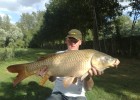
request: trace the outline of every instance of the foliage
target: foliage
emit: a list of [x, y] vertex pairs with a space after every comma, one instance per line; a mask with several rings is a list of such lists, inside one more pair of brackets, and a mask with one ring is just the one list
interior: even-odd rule
[[5, 60], [10, 59], [15, 57], [15, 52], [14, 48], [0, 48], [0, 60]]
[[[9, 17], [7, 16], [2, 17], [4, 18], [0, 17], [1, 20], [0, 20], [2, 24], [0, 24], [0, 47], [18, 47], [16, 46], [20, 47], [23, 47], [24, 43], [22, 39], [23, 39], [23, 34], [20, 28], [15, 25], [11, 24], [10, 21]], [[22, 44], [18, 45], [16, 44], [18, 44], [17, 41], [22, 41]]]
[[121, 32], [119, 32], [121, 36], [124, 36], [122, 37], [126, 36], [130, 36], [131, 35], [131, 31], [132, 21], [130, 18], [131, 17], [125, 16], [121, 16], [117, 18], [116, 21], [117, 26], [118, 24], [119, 30]]
[[5, 46], [6, 39], [7, 35], [7, 31], [6, 33], [4, 29], [0, 29], [0, 46], [3, 47]]
[[85, 39], [85, 41], [89, 41], [93, 40], [93, 34], [92, 36], [93, 32], [90, 28], [89, 30], [87, 30], [85, 37], [84, 41]]
[[136, 23], [136, 24], [133, 35], [140, 35], [140, 26], [139, 28], [140, 24], [140, 18]]
[[5, 30], [9, 30], [10, 28], [11, 22], [10, 24], [10, 19], [8, 15], [7, 15], [5, 16], [4, 16], [0, 18], [0, 24], [1, 22], [0, 27], [1, 28]]
[[[87, 35], [86, 32], [89, 29], [93, 29], [93, 7], [92, 0], [63, 0], [65, 1], [59, 0], [51, 0], [50, 4], [46, 6], [46, 10], [47, 9], [44, 16], [44, 21], [42, 26], [40, 30], [34, 39], [34, 43], [41, 46], [51, 41], [52, 42], [59, 40], [63, 40], [66, 35], [67, 32], [72, 28], [76, 28], [81, 30], [84, 35]], [[96, 10], [98, 23], [98, 27], [97, 28], [101, 29], [102, 25], [105, 24], [106, 20], [113, 18], [121, 14], [121, 9], [118, 3], [118, 2], [110, 0], [104, 0], [104, 2], [101, 0], [100, 1], [96, 1]], [[35, 42], [35, 40], [40, 40], [39, 43]], [[78, 3], [81, 2], [83, 3]]]
[[24, 35], [23, 39], [25, 43], [25, 47], [28, 47], [33, 45], [31, 44], [30, 43], [33, 38], [36, 33], [37, 35], [37, 31], [40, 29], [41, 25], [42, 25], [44, 12], [42, 11], [37, 11], [39, 12], [34, 13], [36, 12], [32, 12], [31, 14], [27, 13], [22, 13], [19, 23], [18, 21], [16, 24], [19, 28], [21, 28], [22, 31]]
[[[22, 48], [26, 48], [30, 47], [35, 48], [41, 47], [42, 48], [46, 47], [47, 48], [59, 49], [63, 47], [64, 47], [64, 40], [67, 33], [70, 29], [75, 28], [76, 28], [82, 31], [84, 41], [93, 41], [92, 47], [96, 50], [95, 45], [98, 44], [100, 49], [99, 50], [102, 48], [100, 43], [96, 43], [96, 40], [103, 40], [104, 42], [104, 49], [108, 50], [107, 49], [107, 44], [106, 39], [112, 38], [112, 40], [116, 41], [114, 45], [112, 41], [112, 48], [116, 49], [121, 50], [121, 45], [123, 41], [121, 39], [122, 37], [126, 37], [140, 35], [139, 23], [140, 23], [139, 21], [135, 22], [131, 20], [129, 16], [121, 16], [123, 8], [120, 6], [118, 1], [116, 0], [50, 0], [50, 4], [46, 5], [46, 11], [41, 11], [29, 13], [22, 13], [20, 20], [14, 25], [10, 23], [10, 18], [7, 16], [1, 17], [0, 15], [0, 47], [10, 47], [14, 48], [18, 47]], [[133, 1], [137, 1], [130, 4], [134, 9], [137, 8], [137, 12], [139, 9], [139, 5], [138, 7], [139, 2], [136, 2], [139, 0], [135, 0]], [[133, 45], [134, 41], [131, 41], [128, 46], [132, 49]], [[135, 23], [135, 27], [133, 29], [133, 27], [134, 22]], [[131, 14], [135, 14], [132, 11]]]
[[132, 10], [133, 11], [128, 12], [130, 16], [134, 16], [134, 18], [138, 19], [136, 18], [140, 17], [139, 15], [140, 13], [140, 1], [138, 0], [134, 0], [128, 5], [131, 6]]

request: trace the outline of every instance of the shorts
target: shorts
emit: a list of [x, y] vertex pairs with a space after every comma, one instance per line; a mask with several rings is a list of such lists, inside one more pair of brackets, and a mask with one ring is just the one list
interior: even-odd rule
[[69, 97], [64, 95], [63, 93], [59, 92], [53, 92], [51, 96], [46, 99], [47, 100], [87, 100], [86, 97], [81, 96], [77, 97]]

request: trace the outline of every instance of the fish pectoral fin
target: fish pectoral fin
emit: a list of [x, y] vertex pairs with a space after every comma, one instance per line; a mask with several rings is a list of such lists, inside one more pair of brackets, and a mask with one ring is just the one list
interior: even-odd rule
[[56, 77], [54, 76], [50, 76], [49, 79], [49, 81], [54, 82], [56, 79]]
[[43, 86], [47, 80], [48, 80], [50, 76], [47, 74], [43, 77], [42, 78], [40, 81], [40, 85]]
[[75, 77], [72, 83], [75, 84], [76, 83], [78, 79], [76, 78]]
[[65, 77], [64, 81], [63, 79], [63, 84], [65, 88], [70, 86], [70, 85], [75, 83], [75, 77]]

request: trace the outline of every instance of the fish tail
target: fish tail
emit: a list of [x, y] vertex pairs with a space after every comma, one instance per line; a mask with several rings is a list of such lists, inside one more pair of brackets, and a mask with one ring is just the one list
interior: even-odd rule
[[7, 67], [7, 70], [12, 73], [18, 73], [16, 77], [13, 82], [13, 86], [15, 86], [24, 79], [29, 76], [33, 74], [34, 73], [28, 73], [26, 70], [25, 64], [18, 64], [16, 65], [12, 65]]

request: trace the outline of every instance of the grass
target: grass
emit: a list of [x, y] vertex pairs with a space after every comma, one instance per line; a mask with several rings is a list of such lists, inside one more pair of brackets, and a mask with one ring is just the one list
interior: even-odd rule
[[138, 59], [134, 59], [120, 58], [121, 63], [117, 69], [111, 68], [112, 69], [107, 69], [103, 75], [94, 77], [95, 87], [94, 85], [93, 91], [88, 92], [87, 95], [89, 99], [90, 100], [140, 100], [140, 72], [139, 74], [140, 68], [140, 60]]
[[35, 49], [17, 49], [15, 54], [16, 58], [10, 59], [4, 61], [0, 61], [0, 100], [32, 100], [45, 100], [46, 97], [50, 95], [52, 89], [49, 87], [52, 87], [52, 83], [51, 85], [50, 82], [48, 82], [46, 83], [48, 87], [45, 87], [38, 85], [39, 81], [41, 78], [38, 76], [32, 76], [28, 78], [27, 79], [22, 81], [20, 85], [19, 83], [16, 87], [13, 87], [12, 82], [13, 78], [17, 75], [16, 74], [10, 73], [6, 70], [7, 66], [14, 64], [24, 63], [31, 62], [35, 60], [39, 57], [48, 53], [55, 52], [51, 50]]
[[[105, 70], [105, 73], [102, 75], [93, 77], [94, 83], [95, 83], [93, 88], [92, 91], [89, 91], [86, 93], [88, 100], [140, 100], [140, 72], [139, 74], [140, 68], [140, 59], [126, 58], [119, 58], [121, 62], [117, 69], [113, 68]], [[16, 52], [16, 58], [5, 60], [7, 61], [0, 61], [0, 100], [45, 100], [46, 97], [50, 95], [54, 84], [48, 81], [45, 85], [46, 86], [41, 86], [38, 84], [40, 79], [40, 77], [34, 75], [24, 80], [19, 84], [15, 87], [12, 86], [12, 81], [16, 74], [10, 73], [6, 70], [7, 66], [14, 64], [30, 62], [36, 60], [38, 57], [54, 51], [41, 49], [18, 49]]]

